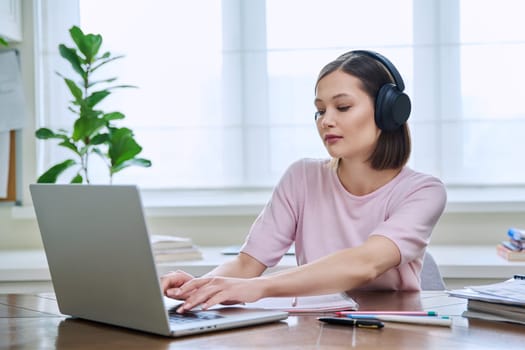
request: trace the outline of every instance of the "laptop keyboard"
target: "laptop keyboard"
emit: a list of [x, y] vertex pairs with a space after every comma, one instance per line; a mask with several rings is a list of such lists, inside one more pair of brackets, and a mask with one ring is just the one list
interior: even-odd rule
[[183, 314], [176, 313], [175, 309], [171, 309], [168, 313], [170, 323], [180, 324], [184, 323], [193, 322], [204, 321], [222, 318], [223, 316], [210, 312], [198, 311], [200, 312], [187, 312]]

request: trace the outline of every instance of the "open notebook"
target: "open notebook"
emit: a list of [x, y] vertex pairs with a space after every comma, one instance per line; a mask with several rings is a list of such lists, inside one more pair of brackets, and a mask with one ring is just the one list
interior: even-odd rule
[[332, 294], [317, 296], [309, 296], [297, 297], [294, 304], [294, 298], [287, 297], [273, 298], [265, 298], [253, 303], [249, 303], [244, 307], [251, 308], [259, 308], [271, 310], [277, 310], [286, 311], [290, 313], [319, 313], [352, 310], [358, 310], [358, 305], [354, 300], [343, 293], [335, 293], [337, 294]]

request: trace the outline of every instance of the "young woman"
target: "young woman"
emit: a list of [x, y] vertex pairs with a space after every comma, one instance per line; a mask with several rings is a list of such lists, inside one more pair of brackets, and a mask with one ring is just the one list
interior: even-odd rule
[[[252, 302], [265, 297], [320, 295], [357, 289], [380, 290], [419, 290], [422, 261], [433, 228], [444, 210], [446, 194], [443, 184], [436, 178], [412, 170], [406, 166], [410, 151], [410, 135], [406, 122], [410, 112], [410, 99], [403, 92], [404, 86], [401, 77], [391, 62], [381, 55], [370, 51], [350, 51], [326, 65], [321, 71], [315, 87], [315, 118], [319, 134], [332, 160], [303, 159], [291, 165], [276, 187], [270, 200], [252, 226], [240, 254], [233, 260], [218, 267], [203, 277], [196, 278], [182, 271], [172, 272], [160, 278], [165, 296], [186, 300], [178, 311], [183, 312], [199, 305], [205, 309], [220, 303], [225, 304]], [[276, 265], [293, 242], [295, 246], [298, 267], [274, 274], [261, 275], [267, 268]]]

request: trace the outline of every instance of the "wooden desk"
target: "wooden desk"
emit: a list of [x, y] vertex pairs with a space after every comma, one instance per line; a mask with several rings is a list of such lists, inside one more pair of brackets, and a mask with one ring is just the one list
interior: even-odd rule
[[290, 316], [286, 321], [254, 327], [217, 332], [177, 339], [167, 338], [96, 323], [68, 318], [59, 313], [53, 294], [30, 295], [14, 294], [0, 295], [0, 348], [57, 349], [136, 349], [279, 349], [347, 349], [353, 347], [364, 349], [492, 349], [523, 349], [525, 326], [465, 319], [460, 316], [465, 307], [465, 300], [452, 298], [441, 292], [408, 293], [404, 292], [374, 292], [370, 293], [356, 293], [352, 295], [360, 305], [361, 310], [433, 310], [454, 316], [453, 328], [387, 323], [382, 330], [354, 328], [322, 324], [316, 320], [316, 316]]

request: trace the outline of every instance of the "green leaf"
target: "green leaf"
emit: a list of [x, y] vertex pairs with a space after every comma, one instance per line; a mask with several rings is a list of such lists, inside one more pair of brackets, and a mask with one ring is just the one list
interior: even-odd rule
[[41, 128], [37, 130], [36, 129], [35, 136], [39, 139], [46, 139], [53, 138], [55, 135], [55, 133], [51, 130], [47, 128]]
[[77, 172], [77, 174], [71, 181], [72, 184], [79, 184], [83, 183], [83, 177], [79, 174]]
[[74, 97], [77, 104], [80, 104], [82, 100], [83, 96], [81, 88], [80, 88], [76, 85], [74, 81], [70, 80], [71, 79], [64, 78], [65, 81], [70, 91]]
[[107, 161], [107, 158], [106, 154], [103, 153], [99, 148], [95, 147], [92, 150], [92, 152], [98, 155], [105, 161]]
[[74, 128], [72, 137], [74, 141], [85, 140], [90, 138], [95, 133], [100, 129], [105, 126], [105, 122], [103, 119], [95, 118], [89, 118], [81, 117], [76, 120], [74, 124]]
[[58, 176], [64, 172], [66, 170], [72, 166], [76, 165], [77, 164], [74, 160], [70, 159], [68, 159], [60, 163], [59, 163], [55, 165], [48, 169], [45, 173], [40, 176], [37, 180], [38, 183], [56, 183]]
[[[119, 55], [121, 56], [115, 56], [105, 60], [102, 62], [91, 68], [91, 70], [92, 72], [98, 69], [102, 66], [112, 61], [126, 57], [123, 55]], [[104, 56], [101, 58], [105, 58]], [[109, 54], [109, 51], [108, 53], [105, 54]]]
[[125, 116], [123, 113], [119, 112], [113, 112], [105, 114], [104, 113], [103, 119], [107, 121], [105, 122], [108, 122], [112, 120], [120, 120], [125, 118]]
[[117, 86], [113, 86], [106, 89], [106, 90], [122, 88], [138, 88], [137, 86], [131, 85], [115, 85]]
[[6, 46], [7, 48], [8, 44], [7, 42], [4, 38], [0, 37], [0, 38], [0, 45]]
[[110, 94], [110, 92], [106, 90], [100, 90], [102, 91], [97, 91], [88, 96], [85, 101], [87, 106], [91, 108], [92, 108], [102, 100]]
[[118, 172], [130, 166], [150, 167], [151, 165], [151, 161], [146, 159], [140, 158], [133, 158], [119, 165], [114, 167], [112, 165], [111, 169], [111, 173], [113, 174]]
[[102, 114], [104, 113], [102, 111], [94, 110], [90, 107], [83, 103], [80, 107], [80, 117], [83, 118], [96, 118]]
[[111, 78], [103, 80], [94, 81], [90, 83], [89, 82], [88, 88], [90, 88], [95, 85], [102, 83], [110, 83], [115, 81], [119, 78], [115, 77], [113, 78]]
[[97, 145], [102, 144], [109, 141], [109, 134], [105, 133], [101, 133], [103, 134], [98, 134], [94, 136], [91, 140], [90, 144], [93, 145]]
[[82, 67], [82, 62], [81, 58], [77, 55], [77, 53], [75, 49], [69, 48], [62, 44], [60, 44], [59, 47], [59, 51], [61, 56], [70, 62], [74, 70], [81, 76], [83, 80], [86, 80], [86, 73]]
[[152, 163], [150, 160], [142, 158], [135, 158], [129, 161], [133, 163], [132, 165], [143, 167], [151, 167]]
[[64, 139], [59, 145], [69, 149], [73, 151], [74, 153], [79, 154], [79, 149], [78, 151], [77, 146], [68, 139]]
[[77, 47], [79, 47], [84, 36], [84, 34], [81, 29], [77, 26], [72, 26], [69, 31], [71, 37], [75, 43]]
[[[59, 72], [57, 71], [55, 71], [56, 76], [57, 75], [63, 79], [68, 79], [68, 78]], [[78, 81], [80, 82], [74, 83], [78, 86], [83, 86], [83, 80]]]
[[128, 160], [133, 159], [136, 155], [142, 151], [142, 149], [138, 143], [134, 140], [132, 131], [127, 128], [110, 128], [110, 138], [108, 154], [111, 160], [111, 167], [113, 168], [118, 166]]
[[35, 136], [39, 139], [50, 139], [55, 138], [62, 139], [66, 140], [68, 138], [67, 136], [62, 134], [58, 134], [47, 128], [41, 128], [37, 130], [36, 129]]
[[88, 146], [84, 146], [79, 148], [79, 156], [81, 157], [83, 156], [88, 152], [89, 148]]
[[87, 63], [92, 63], [95, 57], [99, 50], [102, 43], [102, 38], [100, 35], [90, 34], [85, 35], [79, 27], [73, 26], [70, 30], [70, 34], [78, 48], [84, 55]]
[[89, 62], [93, 62], [102, 44], [103, 39], [101, 35], [96, 34], [89, 34], [85, 36], [83, 44], [85, 44], [79, 49], [89, 58]]
[[70, 106], [68, 106], [68, 110], [75, 114], [77, 114], [77, 115], [81, 113], [77, 110], [76, 110]]

